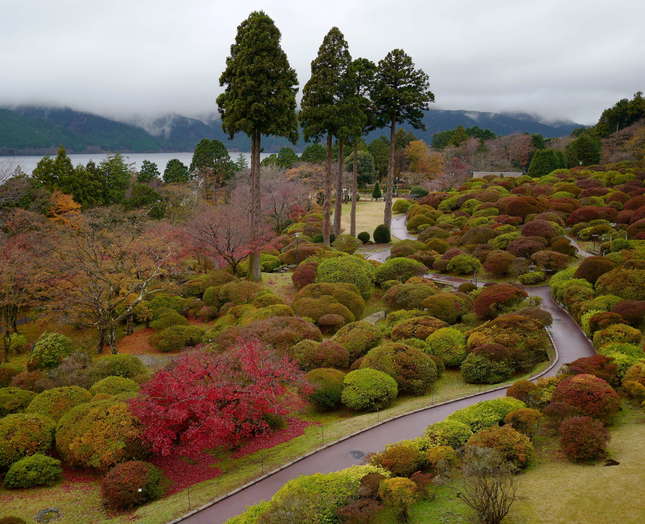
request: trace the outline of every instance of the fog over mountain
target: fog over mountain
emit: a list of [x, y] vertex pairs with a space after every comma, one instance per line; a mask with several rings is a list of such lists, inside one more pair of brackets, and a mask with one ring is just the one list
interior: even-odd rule
[[588, 125], [596, 121], [602, 109], [629, 95], [645, 86], [645, 70], [643, 64], [645, 4], [640, 0], [617, 0], [611, 3], [589, 0], [525, 2], [461, 0], [453, 2], [333, 0], [315, 3], [290, 0], [239, 1], [226, 4], [209, 0], [191, 0], [179, 3], [171, 0], [58, 0], [2, 0], [0, 22], [0, 69], [3, 78], [0, 93], [0, 106], [22, 104], [67, 107], [122, 119], [131, 119], [134, 114], [147, 121], [169, 113], [203, 118], [216, 111], [215, 99], [220, 89], [218, 80], [238, 25], [252, 10], [263, 9], [273, 17], [283, 36], [282, 44], [303, 86], [309, 76], [309, 68], [325, 33], [335, 24], [344, 32], [353, 56], [378, 60], [393, 48], [404, 48], [429, 75], [439, 109], [528, 112], [549, 119], [568, 119]]

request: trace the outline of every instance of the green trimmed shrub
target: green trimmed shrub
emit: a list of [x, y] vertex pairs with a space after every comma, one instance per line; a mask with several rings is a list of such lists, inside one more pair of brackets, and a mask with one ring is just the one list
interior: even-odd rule
[[150, 463], [142, 461], [128, 461], [115, 466], [106, 474], [101, 483], [102, 496], [106, 506], [116, 509], [122, 510], [136, 507], [161, 497], [164, 492], [162, 472], [157, 467]]
[[405, 199], [398, 199], [393, 203], [392, 208], [392, 214], [399, 214], [406, 213], [413, 204], [414, 203], [410, 201]]
[[366, 321], [360, 321], [347, 324], [340, 329], [334, 336], [332, 340], [344, 347], [349, 352], [350, 362], [364, 355], [368, 351], [379, 344], [382, 339], [383, 335], [380, 329], [376, 326]]
[[16, 387], [6, 387], [4, 388], [0, 388], [0, 418], [12, 413], [15, 413], [24, 411], [36, 395], [34, 392]]
[[473, 434], [470, 426], [461, 422], [453, 420], [445, 420], [433, 424], [427, 427], [424, 436], [430, 447], [441, 446], [450, 446], [455, 449], [459, 449], [464, 446], [467, 441]]
[[355, 285], [348, 283], [335, 283], [319, 282], [321, 283], [310, 284], [305, 286], [299, 290], [296, 296], [296, 300], [303, 297], [314, 298], [320, 298], [326, 296], [331, 296], [350, 310], [357, 320], [362, 316], [365, 306], [365, 302], [361, 296], [359, 290]]
[[0, 419], [0, 470], [5, 469], [21, 458], [39, 453], [47, 453], [51, 447], [53, 438], [55, 424], [53, 420], [43, 415], [37, 414], [18, 413], [8, 415]]
[[353, 255], [347, 255], [343, 256], [323, 259], [317, 267], [317, 282], [343, 282], [355, 285], [359, 290], [362, 297], [366, 299], [371, 295], [375, 272], [374, 266], [368, 261], [362, 257]]
[[306, 297], [296, 298], [292, 304], [292, 308], [297, 316], [308, 318], [318, 323], [322, 316], [333, 314], [341, 316], [346, 323], [355, 321], [355, 317], [349, 309], [338, 301], [332, 295], [324, 295], [318, 298]]
[[160, 332], [153, 335], [150, 339], [152, 345], [162, 352], [167, 352], [179, 350], [189, 346], [194, 346], [198, 344], [202, 341], [204, 334], [203, 329], [197, 326], [187, 325], [176, 325], [165, 328]]
[[423, 251], [428, 250], [428, 246], [422, 242], [417, 240], [409, 239], [405, 239], [400, 241], [394, 242], [391, 247], [391, 252], [390, 256], [393, 258], [400, 257], [406, 257], [411, 255], [419, 251]]
[[342, 403], [349, 408], [356, 411], [377, 411], [386, 407], [398, 396], [398, 387], [396, 381], [389, 375], [381, 371], [368, 368], [362, 368], [349, 372], [344, 378], [341, 399]]
[[154, 320], [150, 324], [151, 327], [156, 330], [163, 330], [170, 327], [174, 326], [187, 325], [188, 323], [187, 319], [182, 315], [176, 311], [169, 309], [171, 310], [165, 310]]
[[522, 274], [518, 276], [518, 280], [524, 285], [533, 285], [541, 283], [546, 279], [545, 273], [541, 271], [534, 271]]
[[341, 405], [341, 396], [343, 388], [343, 381], [346, 374], [334, 368], [320, 368], [312, 370], [306, 374], [305, 379], [314, 389], [308, 396], [309, 401], [320, 411], [334, 410]]
[[378, 370], [386, 373], [396, 380], [399, 392], [420, 395], [425, 394], [438, 377], [437, 367], [432, 358], [419, 349], [402, 344], [392, 343], [386, 343], [372, 349], [361, 359], [361, 368], [369, 368]]
[[375, 278], [376, 284], [380, 286], [383, 283], [390, 280], [398, 280], [404, 282], [414, 276], [419, 276], [428, 272], [428, 268], [420, 262], [407, 258], [398, 257], [400, 258], [391, 258], [377, 268], [375, 274]]
[[530, 437], [531, 437], [536, 433], [542, 414], [539, 410], [531, 408], [521, 408], [508, 413], [504, 419], [504, 424], [510, 425], [512, 427], [516, 430]]
[[67, 412], [58, 423], [56, 431], [56, 448], [62, 459], [72, 466], [92, 468], [103, 472], [117, 463], [142, 457], [146, 450], [143, 445], [141, 424], [130, 412], [127, 403], [111, 400], [102, 400], [78, 405]]
[[[424, 300], [438, 292], [436, 287], [433, 284], [421, 285], [414, 283], [406, 283], [402, 284], [397, 281], [391, 281], [395, 284], [388, 288], [383, 297], [383, 299], [389, 310], [394, 311], [402, 309], [420, 309]], [[387, 281], [381, 285], [382, 289], [386, 287]]]
[[70, 409], [80, 404], [91, 401], [91, 394], [86, 390], [77, 386], [70, 386], [68, 387], [59, 387], [47, 390], [35, 396], [31, 401], [25, 412], [41, 414], [49, 417], [56, 422]]
[[148, 306], [157, 317], [159, 310], [165, 310], [170, 309], [180, 313], [184, 310], [185, 298], [178, 296], [165, 293], [158, 293], [151, 298], [148, 302]]
[[358, 248], [361, 244], [361, 241], [353, 236], [348, 234], [340, 234], [334, 241], [332, 245], [337, 250], [344, 252], [348, 254], [353, 254]]
[[463, 362], [461, 366], [461, 371], [463, 378], [466, 383], [477, 384], [494, 384], [502, 382], [512, 377], [515, 371], [512, 363], [508, 360], [494, 360], [486, 356], [475, 353], [470, 353]]
[[509, 397], [503, 397], [495, 399], [482, 401], [456, 411], [447, 417], [447, 421], [457, 421], [468, 425], [474, 433], [486, 427], [499, 425], [503, 421], [507, 414], [517, 409], [526, 407], [525, 403], [515, 398]]
[[389, 228], [383, 224], [376, 227], [373, 233], [373, 238], [375, 243], [379, 244], [383, 244], [391, 242], [391, 234]]
[[471, 255], [463, 254], [459, 254], [449, 260], [447, 264], [447, 272], [454, 273], [460, 275], [468, 275], [480, 271], [482, 266], [479, 260]]
[[123, 393], [135, 393], [139, 391], [139, 385], [134, 381], [127, 378], [115, 376], [111, 376], [100, 380], [90, 387], [90, 393], [93, 395], [101, 394], [110, 395], [117, 395]]
[[639, 344], [641, 339], [641, 331], [625, 324], [614, 324], [593, 334], [593, 344], [596, 349], [610, 343], [618, 343]]
[[73, 343], [69, 338], [62, 334], [50, 332], [46, 332], [42, 334], [34, 345], [28, 364], [28, 369], [42, 369], [53, 368], [59, 365], [63, 359], [71, 354], [73, 350]]
[[109, 376], [119, 376], [134, 379], [147, 374], [147, 370], [139, 358], [133, 355], [125, 354], [115, 354], [100, 357], [94, 363], [92, 367], [92, 375], [96, 381]]
[[470, 298], [465, 295], [461, 294], [446, 292], [438, 292], [424, 300], [422, 303], [422, 309], [424, 309], [431, 315], [441, 320], [451, 324], [458, 322], [464, 315], [469, 312], [472, 306], [472, 302]]
[[428, 352], [441, 358], [446, 367], [459, 367], [467, 356], [466, 347], [466, 337], [462, 332], [454, 328], [446, 327], [437, 330], [426, 338]]
[[18, 489], [52, 485], [61, 479], [62, 473], [61, 462], [58, 460], [40, 453], [32, 454], [13, 463], [6, 474], [4, 480], [4, 486], [8, 489]]
[[369, 232], [360, 232], [357, 236], [358, 240], [360, 240], [363, 244], [367, 244], [370, 240], [371, 237]]
[[629, 268], [621, 266], [605, 273], [600, 276], [596, 282], [596, 289], [599, 294], [607, 294], [619, 296], [624, 299], [637, 300], [645, 300], [645, 269]]

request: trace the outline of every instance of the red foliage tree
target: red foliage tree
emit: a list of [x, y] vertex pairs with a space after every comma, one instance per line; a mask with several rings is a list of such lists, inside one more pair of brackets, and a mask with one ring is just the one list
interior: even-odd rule
[[220, 355], [197, 353], [186, 355], [171, 366], [156, 373], [150, 381], [143, 386], [141, 396], [131, 401], [132, 412], [144, 423], [144, 438], [149, 441], [154, 452], [164, 455], [175, 453], [187, 454], [218, 446], [237, 446], [245, 440], [270, 431], [269, 419], [273, 416], [286, 416], [295, 398], [287, 393], [287, 385], [302, 382], [301, 391], [308, 389], [302, 374], [292, 360], [277, 357], [255, 340], [239, 340], [237, 346]]

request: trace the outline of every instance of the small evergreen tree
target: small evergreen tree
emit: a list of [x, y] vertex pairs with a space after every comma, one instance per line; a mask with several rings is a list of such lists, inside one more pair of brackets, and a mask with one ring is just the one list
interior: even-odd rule
[[307, 146], [302, 153], [300, 158], [303, 162], [307, 162], [317, 164], [321, 164], [325, 161], [326, 155], [326, 149], [322, 144], [314, 143]]
[[137, 175], [137, 182], [146, 184], [160, 177], [160, 172], [159, 172], [157, 164], [148, 160], [143, 160], [141, 167]]
[[532, 177], [540, 177], [546, 175], [556, 169], [567, 167], [565, 165], [564, 156], [561, 152], [550, 149], [542, 149], [535, 152], [532, 156], [528, 171], [528, 175]]
[[382, 193], [380, 187], [379, 182], [377, 181], [374, 186], [372, 193], [372, 198], [376, 200], [380, 199], [382, 197]]
[[569, 167], [574, 167], [578, 165], [589, 165], [598, 164], [601, 159], [601, 152], [602, 146], [599, 138], [587, 132], [581, 134], [572, 142], [567, 146], [566, 155]]
[[189, 181], [189, 170], [180, 160], [176, 159], [171, 159], [167, 164], [163, 174], [163, 181], [168, 184], [171, 183], [185, 183]]

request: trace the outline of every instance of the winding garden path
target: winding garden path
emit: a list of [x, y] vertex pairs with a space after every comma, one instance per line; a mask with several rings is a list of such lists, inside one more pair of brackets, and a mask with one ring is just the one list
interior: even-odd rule
[[[330, 444], [299, 459], [240, 488], [173, 522], [196, 524], [219, 524], [244, 511], [246, 507], [268, 499], [286, 482], [301, 475], [332, 472], [363, 462], [366, 454], [379, 451], [388, 444], [400, 440], [414, 438], [422, 434], [428, 425], [442, 420], [455, 411], [480, 401], [504, 396], [506, 386], [492, 388], [487, 391], [440, 403], [394, 418]], [[556, 350], [555, 358], [547, 369], [535, 375], [533, 379], [554, 375], [562, 365], [578, 358], [590, 356], [595, 352], [590, 343], [573, 320], [553, 299], [548, 286], [526, 287], [529, 295], [542, 297], [542, 307], [553, 315], [553, 324], [549, 330]], [[393, 219], [392, 232], [397, 239], [413, 238], [405, 229], [405, 217], [399, 216]], [[432, 278], [455, 285], [466, 280], [433, 273]], [[370, 257], [384, 260], [389, 254], [389, 247], [382, 250], [370, 253]]]

